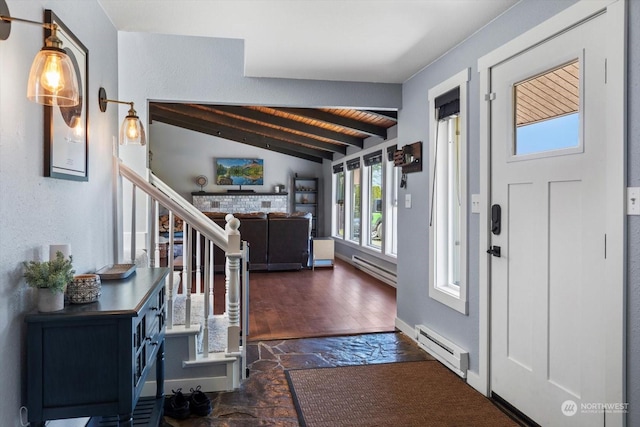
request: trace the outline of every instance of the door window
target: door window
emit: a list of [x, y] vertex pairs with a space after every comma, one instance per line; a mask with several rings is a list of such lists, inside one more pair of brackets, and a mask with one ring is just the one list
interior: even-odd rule
[[580, 70], [579, 59], [576, 60], [514, 85], [514, 96], [515, 110], [514, 119], [515, 135], [514, 152], [515, 156], [521, 156], [560, 150], [580, 148]]

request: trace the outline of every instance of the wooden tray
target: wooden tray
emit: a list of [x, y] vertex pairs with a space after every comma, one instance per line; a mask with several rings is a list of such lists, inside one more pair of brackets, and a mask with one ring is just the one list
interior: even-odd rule
[[126, 278], [132, 274], [136, 269], [135, 264], [112, 264], [101, 268], [95, 273], [100, 276], [101, 280], [117, 280]]

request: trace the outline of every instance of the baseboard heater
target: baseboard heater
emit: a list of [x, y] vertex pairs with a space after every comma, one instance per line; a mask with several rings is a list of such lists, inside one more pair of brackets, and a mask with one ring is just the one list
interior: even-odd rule
[[397, 277], [396, 273], [392, 271], [382, 267], [357, 255], [352, 255], [352, 264], [357, 268], [382, 281], [396, 288], [397, 281]]
[[431, 355], [444, 364], [450, 369], [461, 377], [466, 378], [468, 366], [468, 352], [464, 350], [455, 344], [423, 325], [418, 325], [415, 327], [416, 339], [420, 347], [421, 347]]

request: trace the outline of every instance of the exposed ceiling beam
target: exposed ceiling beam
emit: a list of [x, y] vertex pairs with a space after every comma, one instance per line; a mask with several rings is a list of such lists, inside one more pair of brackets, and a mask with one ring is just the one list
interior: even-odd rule
[[277, 110], [294, 114], [321, 121], [343, 127], [372, 136], [377, 136], [387, 140], [387, 132], [386, 128], [372, 124], [366, 123], [346, 117], [315, 109], [295, 108], [277, 108]]
[[329, 152], [300, 146], [264, 136], [241, 131], [228, 126], [212, 123], [205, 120], [195, 118], [163, 110], [155, 105], [151, 105], [150, 110], [151, 121], [156, 120], [167, 124], [184, 128], [222, 138], [288, 155], [315, 162], [322, 163], [323, 159], [333, 160], [333, 155]]
[[239, 106], [235, 106], [209, 105], [211, 108], [228, 113], [271, 124], [328, 139], [338, 144], [345, 144], [361, 148], [363, 147], [363, 138], [359, 138], [354, 136], [348, 135], [288, 118], [278, 116], [253, 109]]
[[161, 103], [163, 104], [156, 104], [158, 108], [175, 113], [201, 120], [208, 121], [233, 128], [250, 133], [261, 135], [284, 142], [288, 142], [309, 147], [341, 154], [346, 154], [346, 147], [343, 145], [339, 145], [326, 142], [313, 138], [293, 133], [267, 126], [228, 116], [220, 113], [212, 107], [207, 105], [191, 104]]
[[397, 115], [398, 115], [397, 111], [387, 110], [365, 110], [366, 112], [370, 114], [374, 114], [383, 118], [397, 122]]

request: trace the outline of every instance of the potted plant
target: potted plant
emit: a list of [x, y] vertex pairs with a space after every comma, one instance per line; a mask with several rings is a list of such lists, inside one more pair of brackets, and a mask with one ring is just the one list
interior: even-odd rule
[[60, 310], [64, 308], [64, 293], [67, 285], [73, 280], [73, 276], [75, 272], [72, 267], [72, 257], [65, 259], [63, 252], [57, 251], [55, 259], [49, 261], [41, 262], [32, 261], [28, 262], [24, 262], [24, 276], [28, 285], [38, 289], [38, 310], [42, 312], [47, 312]]

